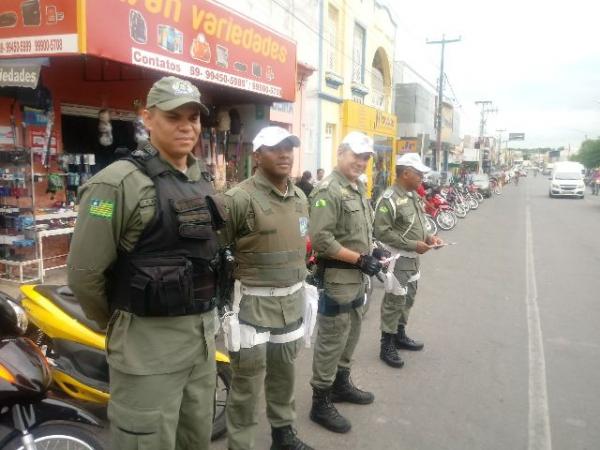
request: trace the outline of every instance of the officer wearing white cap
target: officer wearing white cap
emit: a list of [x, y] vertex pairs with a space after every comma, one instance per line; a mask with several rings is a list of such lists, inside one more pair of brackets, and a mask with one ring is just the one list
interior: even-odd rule
[[303, 320], [306, 241], [308, 230], [308, 208], [305, 194], [291, 182], [289, 177], [293, 163], [293, 148], [300, 145], [300, 139], [281, 127], [271, 126], [262, 129], [252, 142], [258, 168], [255, 174], [226, 193], [226, 205], [230, 215], [225, 234], [225, 242], [232, 246], [236, 262], [234, 296], [232, 308], [235, 320], [225, 318], [224, 325], [233, 374], [227, 409], [228, 449], [233, 450], [253, 450], [258, 420], [256, 411], [260, 393], [264, 384], [268, 419], [272, 428], [272, 450], [313, 450], [298, 438], [292, 426], [296, 418], [294, 397], [295, 375], [295, 362], [304, 334]]
[[319, 300], [319, 310], [317, 318], [317, 334], [313, 359], [313, 376], [310, 382], [313, 389], [313, 403], [309, 418], [332, 432], [347, 433], [351, 427], [350, 421], [341, 415], [332, 402], [348, 402], [358, 404], [371, 404], [374, 400], [373, 394], [359, 389], [351, 382], [350, 375], [353, 354], [359, 339], [364, 311], [365, 285], [369, 277], [378, 273], [382, 266], [378, 258], [371, 255], [372, 243], [372, 211], [365, 193], [365, 186], [359, 179], [374, 152], [372, 139], [363, 133], [351, 132], [343, 140], [338, 150], [337, 166], [330, 175], [315, 187], [310, 197], [310, 225], [309, 232], [313, 248], [318, 254], [319, 267], [317, 277], [321, 282], [323, 290]]
[[427, 233], [426, 220], [419, 198], [415, 191], [421, 183], [425, 173], [431, 169], [423, 164], [418, 154], [414, 153], [399, 155], [396, 161], [396, 183], [384, 192], [375, 207], [374, 234], [375, 238], [382, 242], [391, 254], [392, 260], [386, 273], [385, 294], [381, 307], [381, 335], [380, 358], [391, 367], [401, 368], [404, 364], [396, 349], [405, 349], [415, 351], [421, 350], [425, 344], [415, 341], [407, 336], [405, 330], [410, 310], [414, 303], [417, 289], [417, 281], [420, 277], [418, 256], [443, 243], [441, 239]]

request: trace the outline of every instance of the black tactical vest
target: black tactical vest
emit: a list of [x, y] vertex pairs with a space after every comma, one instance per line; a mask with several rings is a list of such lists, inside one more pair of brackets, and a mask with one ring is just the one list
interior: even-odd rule
[[182, 173], [175, 170], [159, 158], [156, 152], [150, 153], [144, 150], [137, 150], [127, 159], [136, 165], [153, 181], [156, 191], [155, 214], [142, 233], [132, 252], [119, 252], [118, 259], [109, 276], [109, 299], [112, 309], [122, 309], [140, 316], [173, 316], [195, 314], [205, 312], [213, 308], [215, 303], [215, 275], [210, 266], [217, 253], [217, 241], [206, 197], [215, 193], [207, 173], [198, 181], [191, 181]]

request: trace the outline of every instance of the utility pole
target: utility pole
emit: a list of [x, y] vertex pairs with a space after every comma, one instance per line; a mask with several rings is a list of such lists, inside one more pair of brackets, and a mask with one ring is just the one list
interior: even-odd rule
[[[437, 170], [438, 166], [438, 161], [442, 145], [441, 141], [442, 123], [442, 109], [443, 97], [444, 75], [444, 67], [445, 45], [449, 43], [459, 42], [461, 39], [460, 35], [457, 39], [446, 39], [444, 33], [441, 40], [435, 41], [426, 41], [427, 44], [441, 44], [441, 56], [440, 73], [438, 87], [438, 101], [436, 115], [436, 148], [433, 154], [433, 162], [434, 170]], [[444, 155], [443, 171], [447, 173], [448, 169], [448, 154], [445, 150]]]
[[497, 112], [497, 109], [488, 108], [488, 105], [492, 105], [492, 101], [486, 100], [481, 100], [474, 103], [481, 106], [480, 131], [479, 136], [479, 155], [478, 159], [479, 165], [478, 173], [482, 174], [483, 158], [483, 151], [482, 146], [484, 142], [485, 128], [487, 120], [486, 115], [491, 112]]
[[499, 133], [498, 150], [498, 155], [496, 159], [496, 165], [499, 166], [500, 164], [501, 153], [502, 143], [502, 133], [503, 133], [507, 130], [505, 129], [496, 129], [497, 130], [495, 131]]

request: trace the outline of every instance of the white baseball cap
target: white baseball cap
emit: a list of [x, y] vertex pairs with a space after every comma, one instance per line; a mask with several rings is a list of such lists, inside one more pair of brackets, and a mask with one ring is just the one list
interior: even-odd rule
[[342, 144], [348, 145], [352, 151], [356, 154], [369, 153], [375, 153], [373, 147], [373, 139], [361, 132], [353, 131], [346, 135], [342, 141]]
[[297, 147], [300, 146], [300, 139], [296, 136], [290, 133], [284, 128], [276, 126], [269, 126], [260, 130], [253, 141], [253, 151], [257, 151], [260, 147], [264, 146], [273, 147], [280, 143], [285, 139], [289, 139], [293, 147]]
[[418, 171], [422, 173], [426, 173], [432, 170], [431, 168], [423, 164], [420, 157], [417, 153], [405, 153], [397, 156], [396, 161], [396, 166], [404, 166], [411, 167]]

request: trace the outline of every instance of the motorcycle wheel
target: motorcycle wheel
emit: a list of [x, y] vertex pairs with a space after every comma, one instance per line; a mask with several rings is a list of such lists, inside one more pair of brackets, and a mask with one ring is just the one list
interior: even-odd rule
[[426, 224], [427, 232], [432, 235], [437, 235], [438, 229], [436, 222], [430, 215], [426, 214]]
[[[213, 422], [211, 440], [215, 440], [226, 433], [226, 422], [225, 409], [231, 384], [232, 374], [230, 364], [218, 361], [217, 364], [217, 375], [215, 393], [215, 399], [213, 408]], [[28, 332], [28, 337], [41, 346], [42, 344], [47, 345], [51, 350], [51, 340], [42, 332], [38, 329], [32, 327]], [[63, 448], [60, 445], [56, 448]], [[80, 447], [74, 447], [76, 450]], [[39, 448], [44, 448], [40, 446]]]
[[463, 205], [457, 203], [453, 205], [453, 209], [456, 216], [460, 218], [464, 218], [467, 216], [467, 212]]
[[445, 210], [439, 212], [435, 219], [438, 226], [443, 230], [450, 230], [456, 226], [456, 217], [450, 212]]
[[[82, 427], [64, 423], [59, 424], [48, 424], [29, 431], [33, 436], [35, 444], [38, 449], [49, 449], [51, 448], [77, 450], [104, 450], [103, 446], [90, 431]], [[4, 450], [22, 450], [25, 448], [22, 443], [22, 438], [19, 436], [7, 444]]]
[[232, 374], [231, 368], [229, 364], [218, 361], [217, 364], [217, 380], [215, 392], [215, 398], [213, 420], [213, 424], [211, 440], [215, 440], [225, 434], [226, 430], [226, 420], [225, 409], [231, 384]]
[[484, 198], [482, 194], [480, 192], [476, 192], [476, 198], [480, 203], [483, 202]]
[[470, 209], [477, 209], [479, 205], [479, 202], [473, 197], [469, 197], [468, 200], [467, 199]]
[[498, 185], [494, 187], [494, 192], [496, 195], [500, 195], [502, 194], [502, 190], [500, 186]]

